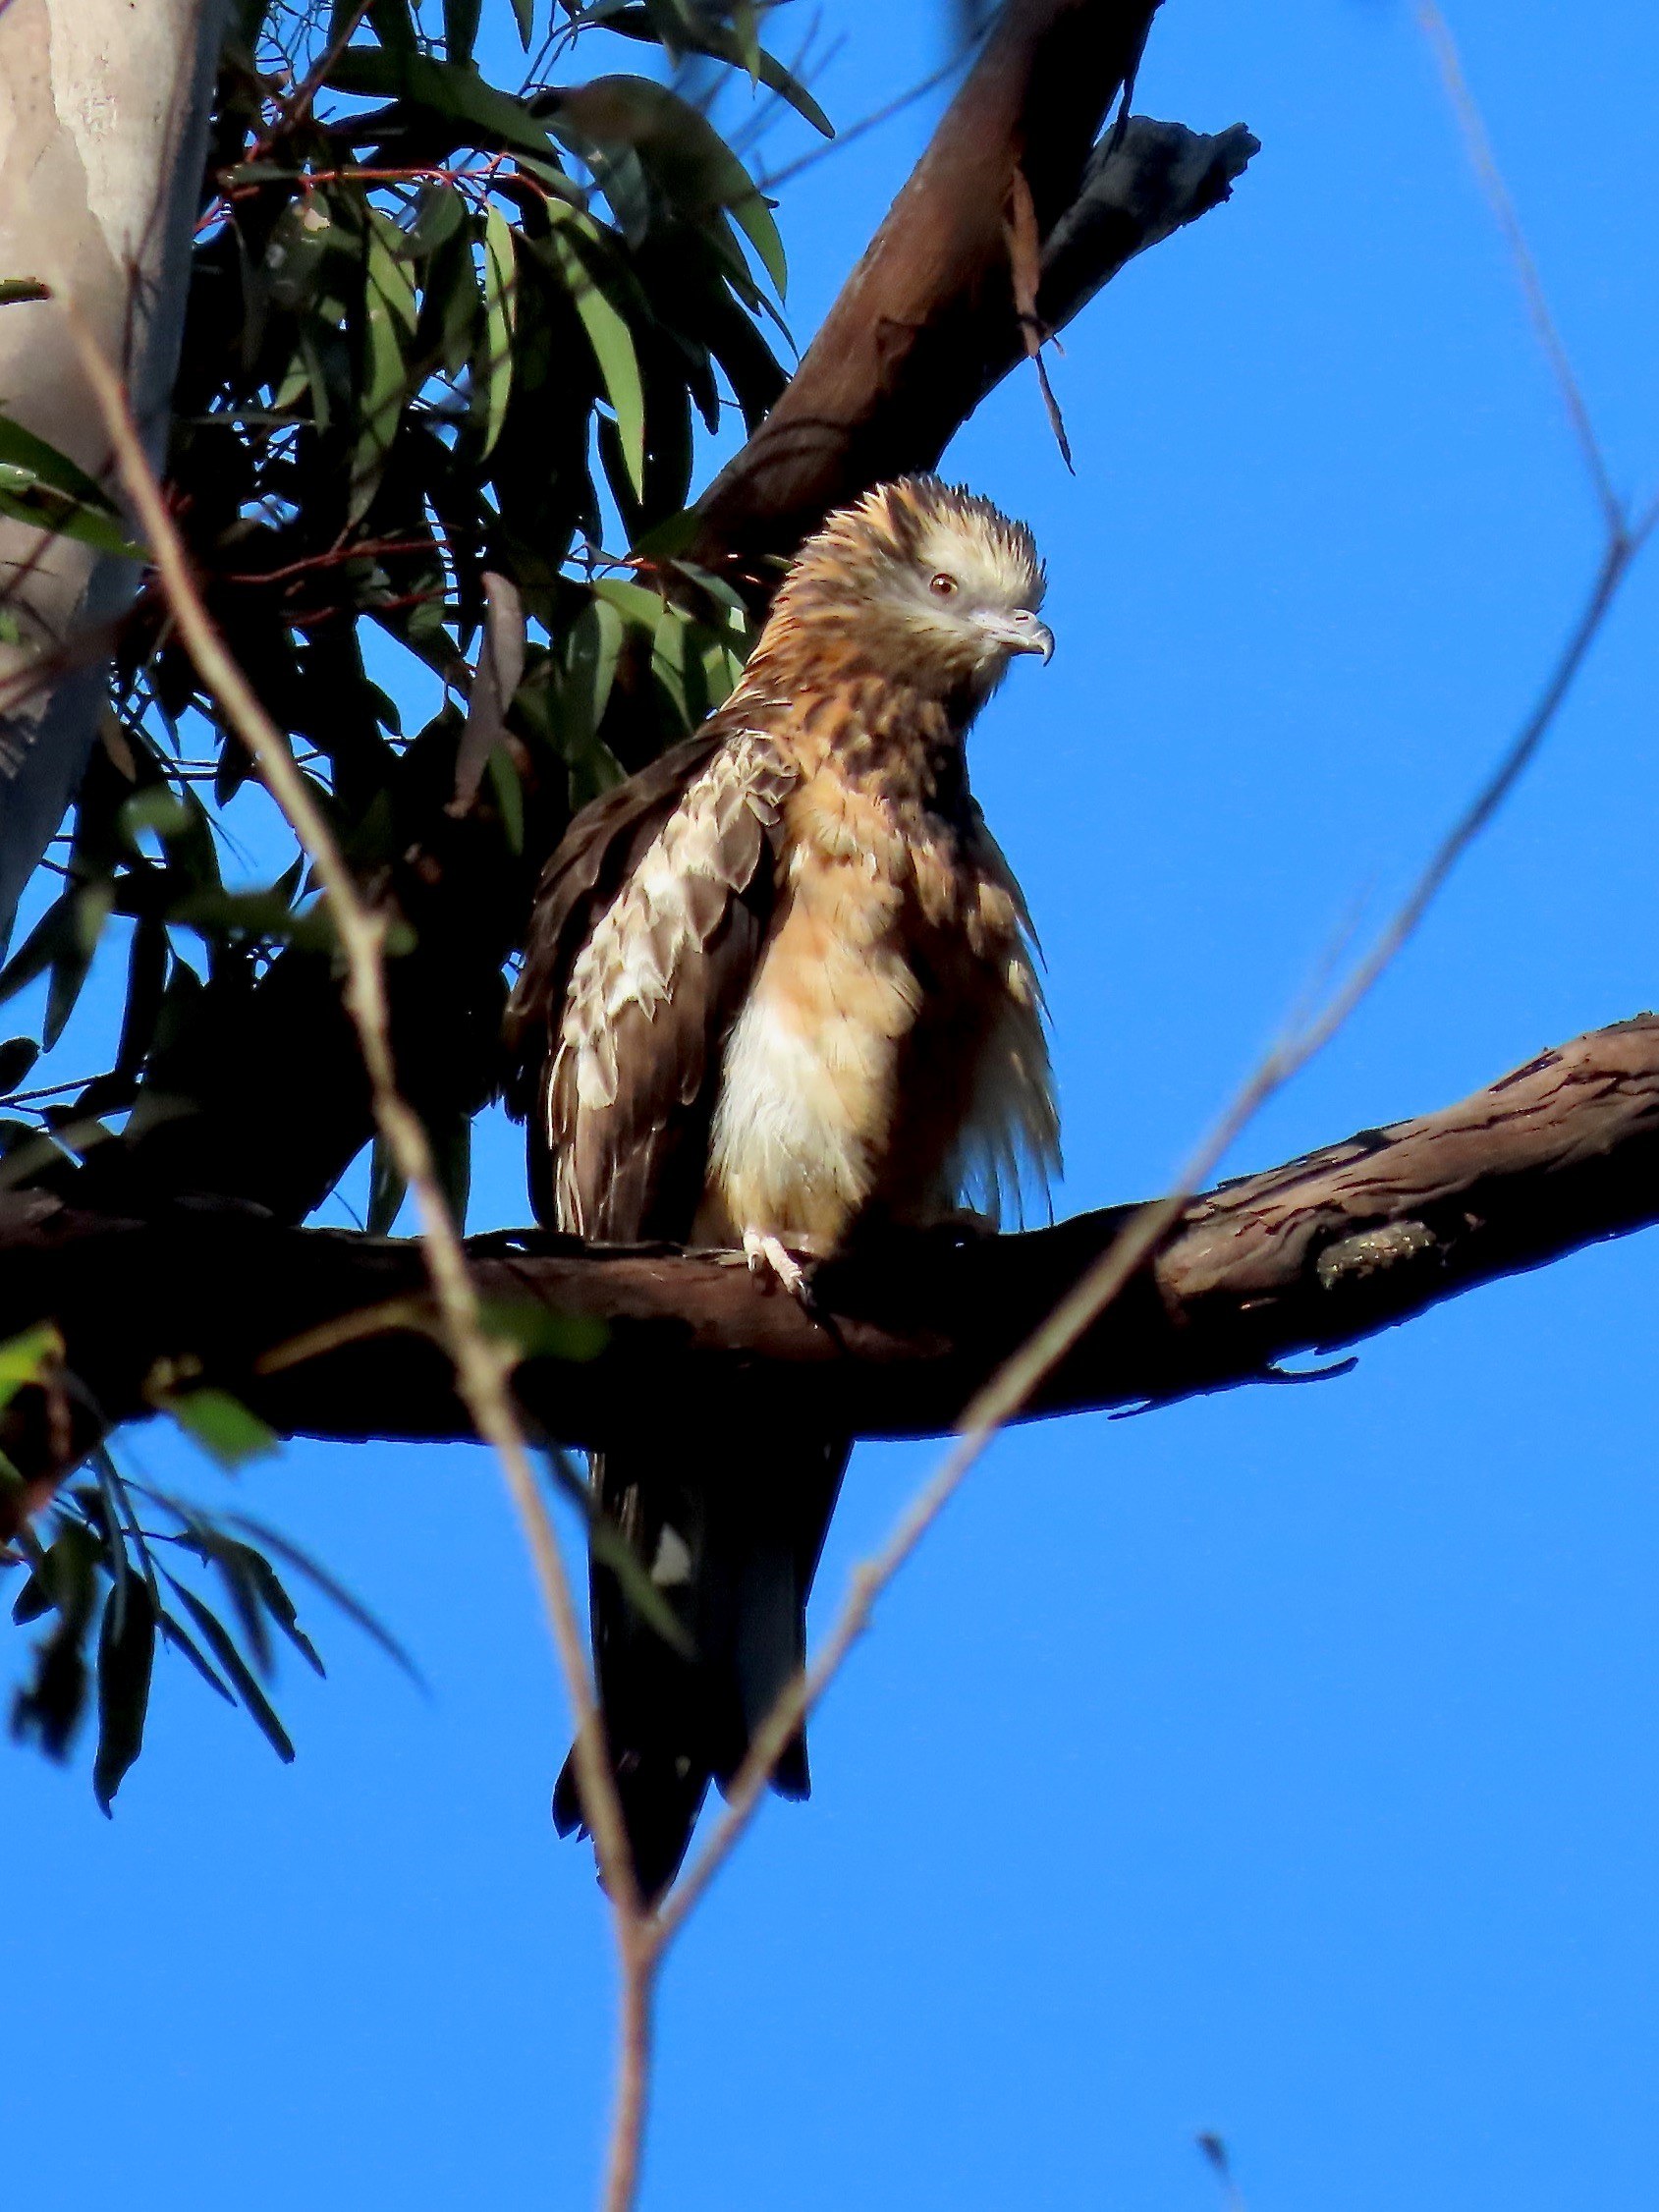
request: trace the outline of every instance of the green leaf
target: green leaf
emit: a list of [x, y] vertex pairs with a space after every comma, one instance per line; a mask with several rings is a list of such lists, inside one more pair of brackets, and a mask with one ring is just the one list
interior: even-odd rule
[[348, 510], [349, 521], [359, 522], [376, 492], [400, 423], [409, 391], [405, 354], [415, 333], [416, 315], [414, 282], [402, 250], [404, 240], [395, 223], [372, 209], [366, 250], [362, 359], [358, 397], [358, 441], [354, 456]]
[[248, 1711], [283, 1763], [291, 1763], [295, 1756], [295, 1745], [270, 1702], [222, 1623], [197, 1596], [169, 1573], [168, 1580]]
[[[415, 25], [409, 0], [371, 0], [365, 12], [370, 25], [383, 47], [413, 53], [416, 44]], [[336, 0], [330, 29], [330, 43], [348, 34], [362, 12], [359, 6], [353, 7], [348, 0]]]
[[21, 1589], [13, 1606], [12, 1619], [16, 1625], [27, 1625], [52, 1609], [53, 1601], [47, 1584], [39, 1574], [31, 1574]]
[[294, 910], [280, 894], [208, 890], [185, 896], [169, 910], [169, 919], [196, 930], [209, 944], [225, 939], [277, 940], [304, 950], [331, 950], [337, 940], [325, 901], [318, 901], [306, 910]]
[[[802, 117], [827, 138], [835, 137], [834, 128], [818, 103], [793, 74], [754, 41], [754, 10], [744, 8], [741, 32], [736, 9], [731, 32], [710, 13], [692, 29], [681, 32], [681, 44], [743, 69], [792, 105]], [[647, 7], [631, 4], [607, 16], [604, 28], [624, 36], [654, 43], [659, 39]]]
[[523, 1358], [553, 1358], [583, 1363], [599, 1355], [609, 1338], [606, 1325], [587, 1316], [562, 1314], [531, 1299], [481, 1299], [479, 1309], [480, 1322], [488, 1335], [513, 1345]]
[[553, 140], [521, 100], [487, 83], [471, 66], [448, 63], [415, 53], [355, 48], [341, 55], [326, 79], [331, 87], [345, 92], [401, 99], [426, 107], [485, 141], [498, 140], [510, 148], [521, 148], [543, 159], [557, 159]]
[[167, 785], [158, 783], [135, 794], [123, 802], [117, 816], [118, 835], [136, 852], [139, 850], [138, 839], [143, 832], [150, 831], [166, 840], [184, 833], [191, 825], [190, 811], [181, 797]]
[[172, 957], [165, 920], [157, 914], [145, 914], [136, 924], [130, 949], [126, 999], [116, 1056], [116, 1068], [125, 1073], [138, 1073], [150, 1053], [165, 1001], [167, 975]]
[[33, 1677], [15, 1698], [12, 1721], [15, 1736], [35, 1738], [47, 1755], [60, 1760], [66, 1758], [85, 1705], [86, 1674], [83, 1645], [96, 1598], [97, 1538], [78, 1518], [66, 1522], [36, 1569], [59, 1618], [55, 1630], [36, 1650]]
[[41, 1322], [0, 1344], [0, 1408], [8, 1405], [21, 1388], [40, 1383], [48, 1368], [63, 1358], [66, 1348], [62, 1334], [53, 1322]]
[[73, 927], [77, 890], [73, 887], [61, 895], [39, 919], [24, 943], [0, 971], [0, 1002], [7, 1000], [35, 979], [51, 963], [70, 936]]
[[557, 110], [556, 123], [580, 139], [632, 143], [683, 217], [711, 229], [725, 212], [747, 233], [781, 301], [787, 286], [787, 263], [781, 239], [767, 203], [747, 172], [705, 116], [667, 87], [635, 76], [600, 77], [565, 95]]
[[276, 1529], [252, 1518], [239, 1514], [226, 1517], [231, 1523], [248, 1531], [267, 1550], [274, 1553], [308, 1580], [377, 1644], [411, 1679], [424, 1686], [424, 1679], [405, 1647], [364, 1604], [318, 1562]]
[[427, 1133], [437, 1184], [458, 1233], [464, 1233], [471, 1176], [471, 1119], [460, 1109], [453, 1114], [427, 1122]]
[[371, 1149], [370, 1189], [365, 1225], [367, 1233], [374, 1236], [390, 1236], [407, 1193], [407, 1185], [382, 1137], [376, 1135]]
[[467, 200], [453, 185], [442, 182], [429, 182], [421, 187], [416, 219], [408, 237], [408, 250], [417, 258], [426, 258], [453, 240], [463, 228], [467, 213]]
[[141, 1750], [152, 1674], [157, 1620], [155, 1602], [147, 1582], [140, 1576], [127, 1576], [120, 1607], [112, 1596], [104, 1608], [97, 1660], [98, 1740], [93, 1768], [93, 1793], [106, 1817], [111, 1815], [114, 1796]]
[[733, 641], [700, 624], [693, 627], [701, 667], [701, 707], [705, 715], [724, 703], [735, 689], [745, 667], [746, 655]]
[[689, 621], [679, 608], [665, 602], [652, 640], [651, 673], [665, 694], [681, 724], [689, 730], [702, 719], [688, 684]]
[[299, 1624], [297, 1606], [266, 1558], [251, 1546], [242, 1545], [237, 1548], [242, 1554], [249, 1577], [260, 1601], [272, 1620], [319, 1678], [326, 1678], [326, 1668], [313, 1643]]
[[518, 287], [513, 231], [493, 201], [487, 209], [484, 240], [484, 353], [477, 373], [484, 400], [482, 456], [487, 457], [501, 434], [511, 394], [513, 371], [513, 336], [518, 310]]
[[280, 1440], [273, 1430], [232, 1394], [213, 1386], [168, 1395], [164, 1407], [196, 1443], [225, 1467], [233, 1470], [251, 1459], [276, 1451]]
[[450, 63], [465, 62], [470, 59], [479, 24], [481, 0], [444, 0], [444, 40], [447, 59]]
[[40, 1046], [32, 1037], [19, 1036], [0, 1044], [0, 1095], [9, 1095], [20, 1087], [39, 1057]]
[[59, 492], [77, 504], [96, 509], [113, 518], [118, 512], [107, 491], [67, 455], [6, 415], [0, 414], [0, 462], [39, 484]]
[[516, 856], [523, 855], [525, 832], [525, 808], [523, 785], [513, 754], [504, 744], [493, 747], [486, 762], [486, 770], [501, 818], [502, 826], [510, 851]]
[[75, 894], [70, 925], [54, 956], [42, 1033], [42, 1047], [49, 1052], [60, 1038], [78, 1001], [104, 927], [115, 906], [115, 884], [108, 878], [85, 885]]
[[71, 500], [7, 464], [0, 463], [0, 514], [48, 533], [85, 543], [97, 551], [132, 561], [146, 561], [146, 552], [128, 538], [119, 522], [92, 508]]
[[102, 552], [142, 560], [146, 555], [129, 540], [117, 507], [103, 487], [68, 456], [7, 416], [0, 415], [0, 513], [35, 527], [82, 541]]
[[595, 580], [592, 588], [596, 598], [612, 606], [630, 622], [654, 632], [662, 614], [665, 603], [660, 593], [622, 579], [603, 578]]
[[184, 1656], [207, 1685], [228, 1703], [236, 1705], [235, 1695], [190, 1634], [170, 1612], [163, 1607], [158, 1614], [159, 1625], [165, 1641]]
[[[622, 613], [609, 599], [591, 596], [569, 631], [566, 643], [566, 671], [560, 693], [559, 738], [564, 756], [571, 769], [573, 805], [579, 805], [622, 778], [622, 770], [597, 736], [612, 688], [625, 627]], [[577, 780], [580, 776], [583, 788], [578, 797]]]
[[0, 305], [48, 300], [52, 297], [49, 287], [40, 281], [32, 278], [0, 279]]
[[610, 299], [578, 244], [575, 222], [555, 222], [546, 242], [589, 341], [607, 397], [615, 415], [628, 475], [636, 499], [643, 496], [644, 455], [644, 399], [637, 359], [628, 322]]
[[533, 33], [534, 12], [534, 0], [511, 0], [523, 49], [528, 51]]

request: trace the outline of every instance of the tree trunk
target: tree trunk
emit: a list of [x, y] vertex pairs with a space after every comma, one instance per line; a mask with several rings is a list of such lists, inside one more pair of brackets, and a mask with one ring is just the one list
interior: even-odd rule
[[[0, 11], [0, 279], [32, 278], [69, 291], [107, 356], [121, 364], [152, 460], [162, 460], [186, 301], [192, 237], [211, 91], [226, 19], [222, 0], [14, 0]], [[77, 788], [96, 730], [103, 693], [106, 632], [137, 587], [136, 565], [10, 520], [0, 520], [0, 594], [21, 637], [0, 643], [0, 943], [11, 926], [19, 898]], [[117, 491], [101, 418], [84, 386], [63, 312], [53, 301], [24, 301], [0, 307], [0, 410]]]

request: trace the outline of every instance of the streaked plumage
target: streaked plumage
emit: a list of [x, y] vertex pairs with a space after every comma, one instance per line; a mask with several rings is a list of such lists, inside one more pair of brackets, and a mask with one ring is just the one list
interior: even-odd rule
[[[558, 1229], [608, 1242], [659, 1238], [745, 1247], [780, 1275], [888, 1224], [924, 1225], [973, 1202], [989, 1213], [1023, 1167], [1044, 1177], [1058, 1156], [1040, 998], [1023, 897], [969, 795], [962, 741], [1014, 652], [1051, 649], [1036, 613], [1044, 581], [1030, 534], [976, 497], [922, 476], [880, 487], [825, 525], [792, 569], [738, 690], [694, 737], [579, 815], [544, 874], [510, 1017], [537, 1216]], [[607, 1572], [594, 1572], [594, 1623], [601, 1693], [642, 1884], [652, 1894], [673, 1878], [710, 1777], [729, 1780], [754, 1724], [802, 1656], [804, 1602], [847, 1452], [841, 1439], [730, 1434], [678, 1443], [671, 1460], [610, 1454], [598, 1471], [600, 1494], [689, 1630], [697, 1659], [681, 1658], [636, 1615]], [[804, 1747], [798, 1746], [777, 1777], [786, 1794], [805, 1794]], [[557, 1803], [562, 1828], [578, 1814], [568, 1773]]]

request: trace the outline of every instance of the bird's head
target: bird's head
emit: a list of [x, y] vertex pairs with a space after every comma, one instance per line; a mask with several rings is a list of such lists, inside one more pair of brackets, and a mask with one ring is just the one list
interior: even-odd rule
[[803, 626], [816, 639], [835, 642], [885, 678], [943, 699], [961, 699], [970, 713], [995, 687], [1015, 654], [1052, 655], [1054, 637], [1038, 617], [1046, 580], [1031, 532], [981, 497], [929, 475], [913, 475], [881, 484], [837, 514], [804, 545], [774, 605], [774, 626]]

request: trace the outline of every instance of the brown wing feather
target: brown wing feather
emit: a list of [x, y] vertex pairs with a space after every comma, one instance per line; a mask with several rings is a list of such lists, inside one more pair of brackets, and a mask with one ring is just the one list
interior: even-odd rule
[[525, 1119], [553, 1037], [573, 963], [597, 914], [613, 899], [642, 842], [647, 844], [684, 795], [685, 788], [717, 748], [721, 734], [711, 723], [578, 811], [542, 870], [526, 930], [523, 964], [508, 1004], [504, 1032], [509, 1061], [507, 1101], [516, 1118]]
[[533, 1100], [519, 1094], [530, 1124], [530, 1191], [540, 1220], [564, 1230], [605, 1242], [689, 1235], [702, 1186], [719, 1050], [755, 969], [770, 914], [777, 814], [792, 775], [763, 735], [716, 724], [583, 811], [544, 873], [510, 1020], [522, 1069], [535, 1072]]

